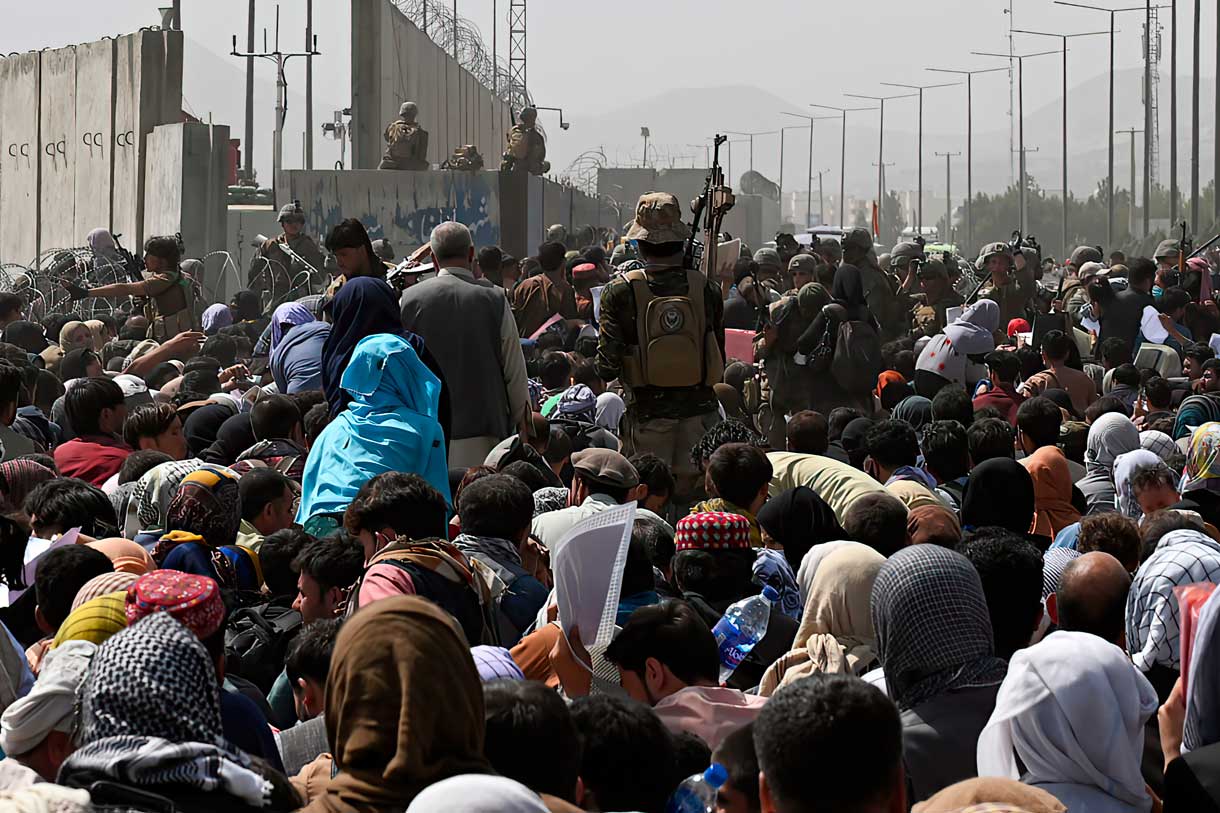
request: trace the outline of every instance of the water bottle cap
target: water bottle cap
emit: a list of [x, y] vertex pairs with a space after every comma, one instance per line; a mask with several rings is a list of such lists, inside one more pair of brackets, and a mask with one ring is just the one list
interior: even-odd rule
[[728, 773], [726, 768], [720, 763], [712, 763], [704, 773], [704, 781], [711, 787], [718, 789], [726, 783], [728, 778]]
[[780, 597], [779, 593], [775, 588], [770, 585], [764, 586], [762, 594], [765, 598], [773, 603], [778, 601]]

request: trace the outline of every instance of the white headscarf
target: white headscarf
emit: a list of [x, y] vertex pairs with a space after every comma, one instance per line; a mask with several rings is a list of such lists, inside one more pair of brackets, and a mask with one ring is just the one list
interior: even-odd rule
[[[1030, 785], [1074, 785], [1098, 791], [1114, 800], [1113, 810], [1150, 810], [1151, 803], [1141, 771], [1145, 721], [1158, 709], [1157, 692], [1117, 646], [1089, 633], [1057, 631], [1036, 645], [1017, 651], [1009, 662], [1008, 671], [998, 691], [995, 708], [977, 743], [978, 775], [1017, 778]], [[1073, 794], [1059, 787], [1056, 796], [1073, 810]], [[1018, 777], [1018, 757], [1026, 769], [1026, 775]]]
[[1164, 466], [1162, 460], [1154, 452], [1142, 449], [1138, 449], [1118, 455], [1114, 462], [1114, 480], [1117, 494], [1116, 507], [1125, 516], [1138, 520], [1142, 517], [1142, 510], [1132, 488], [1131, 481], [1136, 472], [1144, 468]]
[[548, 809], [536, 793], [520, 783], [504, 777], [474, 774], [465, 774], [448, 778], [430, 785], [418, 794], [407, 808], [407, 813], [547, 813]]
[[597, 425], [617, 435], [619, 435], [620, 423], [625, 411], [625, 404], [622, 398], [614, 392], [606, 391], [596, 397], [596, 413], [595, 421]]
[[0, 746], [7, 755], [19, 755], [27, 753], [39, 745], [52, 731], [71, 732], [73, 725], [76, 692], [87, 671], [98, 646], [88, 641], [68, 641], [50, 651], [44, 659], [38, 678], [30, 692], [10, 705], [0, 718]]
[[1085, 458], [1086, 471], [1090, 474], [1113, 471], [1114, 464], [1118, 456], [1141, 448], [1139, 431], [1128, 417], [1120, 413], [1106, 413], [1091, 424], [1089, 428]]

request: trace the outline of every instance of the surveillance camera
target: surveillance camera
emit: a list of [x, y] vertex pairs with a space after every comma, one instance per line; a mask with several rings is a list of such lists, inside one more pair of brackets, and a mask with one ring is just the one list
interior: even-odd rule
[[560, 126], [562, 130], [568, 130], [570, 127], [570, 123], [568, 122], [563, 122]]

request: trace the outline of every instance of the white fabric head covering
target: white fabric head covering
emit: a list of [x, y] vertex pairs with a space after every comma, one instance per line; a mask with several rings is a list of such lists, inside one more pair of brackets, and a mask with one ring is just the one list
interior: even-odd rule
[[1139, 432], [1132, 421], [1121, 413], [1107, 413], [1096, 420], [1089, 428], [1085, 458], [1086, 471], [1090, 474], [1102, 472], [1111, 473], [1118, 456], [1141, 448]]
[[602, 427], [617, 435], [619, 431], [621, 420], [625, 412], [625, 404], [623, 400], [617, 393], [606, 391], [596, 397], [596, 416], [595, 421], [597, 425]]
[[1138, 470], [1151, 467], [1164, 466], [1162, 460], [1154, 452], [1142, 449], [1138, 449], [1118, 455], [1114, 462], [1114, 481], [1116, 489], [1116, 506], [1123, 515], [1136, 520], [1142, 518], [1142, 510], [1132, 490], [1131, 479]]
[[997, 303], [989, 299], [980, 299], [966, 309], [958, 319], [946, 326], [943, 332], [959, 353], [970, 355], [990, 352], [995, 347], [994, 334], [999, 325], [1000, 312]]
[[[1069, 784], [1096, 788], [1122, 804], [1148, 810], [1151, 804], [1140, 769], [1146, 720], [1158, 709], [1157, 692], [1117, 646], [1089, 633], [1056, 631], [1036, 645], [1017, 651], [1009, 662], [1007, 675], [1001, 683], [992, 716], [980, 735], [977, 748], [978, 775], [1020, 778], [1026, 784]], [[1026, 768], [1026, 775], [1018, 777], [1017, 757]]]
[[520, 783], [504, 777], [487, 775], [466, 774], [448, 778], [427, 787], [415, 797], [407, 809], [407, 813], [547, 813], [548, 809], [536, 793]]
[[27, 753], [37, 746], [53, 731], [69, 732], [73, 726], [76, 692], [88, 669], [97, 646], [88, 641], [69, 641], [47, 653], [37, 680], [29, 693], [9, 706], [0, 719], [0, 746], [7, 755], [19, 755]]
[[1170, 531], [1161, 538], [1152, 554], [1144, 561], [1133, 578], [1126, 605], [1126, 641], [1128, 650], [1135, 665], [1145, 672], [1158, 664], [1180, 671], [1180, 635], [1178, 602], [1173, 592], [1174, 588], [1191, 584], [1220, 581], [1220, 544], [1202, 532], [1188, 529]]

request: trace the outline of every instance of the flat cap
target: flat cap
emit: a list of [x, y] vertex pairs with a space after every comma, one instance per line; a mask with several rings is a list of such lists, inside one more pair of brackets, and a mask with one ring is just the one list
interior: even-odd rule
[[584, 478], [612, 488], [632, 488], [639, 484], [639, 476], [633, 465], [620, 453], [605, 448], [589, 448], [572, 455], [571, 462], [574, 470], [581, 473]]
[[1071, 252], [1069, 263], [1079, 269], [1085, 262], [1094, 262], [1101, 263], [1103, 259], [1101, 252], [1096, 248], [1092, 246], [1079, 246]]
[[1179, 241], [1174, 239], [1166, 239], [1159, 243], [1153, 257], [1158, 260], [1169, 258], [1176, 260], [1179, 255], [1180, 247]]
[[667, 243], [685, 240], [690, 236], [690, 228], [682, 219], [682, 210], [676, 197], [672, 194], [660, 192], [651, 192], [643, 195], [638, 199], [635, 218], [626, 235], [627, 239], [644, 241], [651, 243]]

